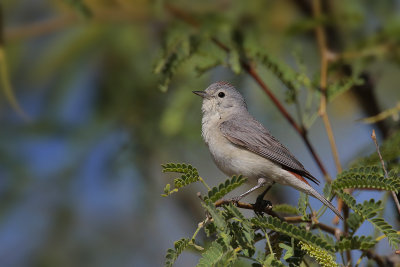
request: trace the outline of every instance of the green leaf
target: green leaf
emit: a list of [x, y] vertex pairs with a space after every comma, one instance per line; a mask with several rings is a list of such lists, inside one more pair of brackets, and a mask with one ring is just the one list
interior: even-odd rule
[[374, 247], [377, 242], [370, 236], [365, 237], [365, 236], [355, 236], [351, 237], [343, 237], [335, 244], [335, 248], [337, 252], [341, 252], [349, 250], [366, 250], [371, 248]]
[[353, 233], [361, 226], [364, 221], [365, 221], [363, 217], [356, 213], [350, 213], [348, 217], [346, 221], [346, 222], [351, 230], [353, 231]]
[[178, 189], [176, 188], [172, 190], [169, 188], [171, 187], [170, 184], [167, 184], [164, 189], [164, 194], [161, 194], [161, 196], [166, 197], [173, 193], [178, 192]]
[[280, 242], [279, 247], [286, 250], [286, 252], [284, 256], [283, 255], [283, 259], [285, 259], [286, 260], [294, 255], [294, 247], [287, 245], [283, 243], [281, 243]]
[[296, 215], [300, 214], [300, 212], [298, 208], [294, 206], [287, 204], [278, 204], [273, 206], [273, 211], [276, 212], [291, 214]]
[[219, 243], [220, 240], [215, 240], [217, 241], [212, 242], [211, 246], [202, 254], [202, 257], [197, 265], [197, 267], [212, 267], [219, 266], [223, 267], [228, 266], [232, 266], [233, 264], [237, 259], [237, 252], [231, 247], [225, 247]]
[[217, 229], [215, 224], [213, 223], [209, 223], [205, 225], [204, 230], [207, 236], [208, 237], [209, 237], [217, 232]]
[[182, 163], [168, 163], [166, 164], [162, 164], [163, 172], [168, 172], [185, 173], [196, 172], [198, 175], [197, 169], [192, 166], [193, 165]]
[[373, 199], [366, 201], [362, 204], [357, 204], [355, 198], [352, 196], [344, 192], [343, 190], [338, 190], [340, 191], [336, 191], [336, 192], [341, 199], [353, 210], [365, 220], [369, 219], [377, 215], [378, 212], [382, 209], [381, 205], [381, 201], [375, 202], [375, 200]]
[[236, 243], [234, 247], [236, 247], [236, 245], [241, 248], [242, 251], [245, 256], [250, 257], [254, 254], [255, 250], [254, 245], [254, 241], [255, 235], [254, 230], [250, 221], [246, 219], [236, 206], [231, 204], [227, 205], [224, 205], [224, 208], [227, 214], [226, 213], [225, 217], [230, 218], [230, 222], [228, 226], [230, 236], [232, 236]]
[[216, 241], [214, 241], [211, 245], [202, 255], [202, 257], [197, 265], [197, 267], [202, 267], [215, 266], [218, 262], [218, 261], [222, 259], [224, 252], [222, 245], [220, 244]]
[[397, 249], [399, 248], [400, 239], [400, 235], [395, 231], [389, 223], [388, 223], [382, 218], [376, 217], [378, 218], [374, 218], [367, 220], [369, 221], [379, 230], [386, 235], [387, 238], [389, 243], [392, 247], [392, 248]]
[[284, 267], [285, 265], [279, 261], [275, 259], [273, 255], [269, 254], [263, 262], [263, 266], [280, 267]]
[[333, 252], [334, 248], [327, 242], [321, 238], [315, 235], [311, 232], [299, 227], [280, 220], [280, 219], [270, 216], [268, 217], [256, 217], [251, 220], [254, 225], [262, 228], [266, 230], [269, 229], [285, 234], [291, 237], [304, 242], [323, 249]]
[[323, 193], [326, 199], [330, 199], [332, 195], [332, 187], [330, 183], [326, 183], [323, 189]]
[[227, 225], [227, 224], [223, 216], [221, 211], [217, 209], [213, 203], [211, 201], [207, 200], [206, 201], [202, 203], [203, 207], [207, 210], [213, 219], [213, 221], [219, 231], [223, 231], [226, 229]]
[[220, 199], [230, 192], [243, 184], [246, 180], [243, 176], [239, 175], [240, 176], [233, 176], [232, 178], [228, 179], [223, 183], [219, 184], [218, 187], [213, 187], [208, 193], [208, 197], [207, 195], [206, 199], [210, 199], [213, 203], [214, 202]]
[[256, 59], [257, 59], [267, 68], [273, 73], [277, 76], [282, 83], [286, 85], [287, 88], [291, 91], [296, 91], [297, 87], [295, 83], [297, 78], [297, 74], [290, 68], [281, 64], [279, 60], [274, 59], [270, 56], [264, 53], [259, 53], [257, 54]]
[[189, 246], [189, 241], [191, 240], [184, 238], [183, 238], [175, 242], [174, 243], [174, 249], [169, 249], [167, 250], [165, 266], [169, 266], [168, 267], [172, 266], [178, 257], [182, 252], [184, 250]]
[[369, 166], [363, 167], [353, 168], [349, 170], [344, 171], [333, 181], [332, 186], [334, 190], [349, 188], [363, 188], [385, 190], [398, 192], [400, 185], [400, 177], [394, 172], [389, 178], [385, 178], [381, 167], [377, 166]]
[[153, 69], [154, 73], [161, 74], [161, 79], [159, 85], [160, 91], [166, 92], [170, 83], [172, 78], [183, 64], [197, 53], [201, 42], [201, 39], [196, 35], [184, 34], [180, 29], [176, 29], [168, 35], [169, 40], [167, 40], [166, 45], [164, 49], [163, 54], [159, 60], [155, 63], [155, 67]]
[[394, 249], [398, 248], [400, 240], [400, 235], [393, 229], [391, 225], [386, 222], [383, 218], [378, 217], [374, 218], [377, 214], [381, 208], [380, 205], [381, 201], [375, 202], [372, 198], [369, 202], [369, 204], [357, 204], [355, 199], [350, 195], [346, 193], [341, 190], [337, 191], [336, 192], [341, 199], [356, 213], [361, 216], [364, 220], [368, 220], [373, 226], [386, 235], [390, 244]]
[[350, 78], [346, 78], [330, 83], [327, 87], [327, 99], [329, 102], [335, 99], [336, 97], [352, 88], [353, 86], [357, 85], [361, 85], [363, 82], [363, 80], [356, 77], [348, 77]]
[[306, 210], [309, 202], [308, 195], [304, 193], [300, 192], [300, 196], [298, 202], [298, 209], [300, 213], [303, 217], [303, 218], [307, 218], [307, 215]]
[[164, 189], [164, 194], [161, 195], [164, 196], [168, 196], [173, 193], [178, 192], [178, 189], [182, 187], [186, 186], [192, 183], [199, 181], [199, 175], [197, 169], [193, 167], [193, 166], [189, 164], [179, 163], [168, 163], [162, 165], [163, 171], [164, 172], [169, 172], [182, 173], [181, 177], [179, 178], [174, 179], [174, 186], [175, 188], [171, 190], [171, 185], [167, 184]]

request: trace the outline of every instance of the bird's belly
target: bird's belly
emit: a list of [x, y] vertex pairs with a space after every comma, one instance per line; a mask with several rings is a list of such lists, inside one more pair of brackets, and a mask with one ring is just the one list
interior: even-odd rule
[[214, 160], [219, 169], [229, 176], [241, 174], [253, 181], [257, 181], [258, 178], [263, 178], [275, 180], [279, 179], [278, 176], [281, 171], [281, 167], [271, 161], [243, 148], [233, 144], [223, 137], [223, 139], [219, 140], [217, 145], [213, 142], [208, 144]]

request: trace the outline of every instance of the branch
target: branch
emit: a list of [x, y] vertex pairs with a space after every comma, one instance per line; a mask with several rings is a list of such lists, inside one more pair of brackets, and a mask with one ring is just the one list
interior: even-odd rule
[[[281, 113], [289, 123], [296, 131], [302, 138], [306, 146], [312, 155], [316, 163], [324, 176], [326, 182], [330, 183], [331, 179], [317, 153], [316, 152], [309, 139], [307, 130], [302, 126], [299, 126], [293, 118], [279, 100], [272, 92], [269, 88], [263, 81], [258, 74], [254, 67], [248, 62], [243, 58], [239, 61], [242, 67], [256, 82], [268, 96]], [[198, 28], [199, 24], [195, 19], [184, 11], [176, 7], [166, 3], [165, 7], [171, 14], [185, 22], [193, 27]], [[230, 48], [223, 43], [214, 36], [210, 38], [215, 44], [223, 50], [228, 53], [230, 52]]]
[[67, 26], [76, 22], [77, 17], [71, 13], [66, 15], [46, 20], [41, 22], [37, 22], [30, 25], [26, 25], [18, 27], [8, 28], [5, 31], [5, 40], [18, 40], [28, 38], [36, 37], [52, 33], [64, 28]]
[[[333, 235], [337, 238], [339, 238], [342, 234], [342, 232], [337, 228], [318, 222], [314, 222], [311, 220], [304, 220], [302, 216], [283, 217], [273, 211], [271, 206], [267, 206], [263, 211], [265, 213], [274, 217], [276, 217], [283, 221], [285, 221], [289, 223], [313, 223], [311, 227], [313, 229], [318, 228]], [[235, 202], [235, 205], [240, 208], [252, 210], [254, 210], [254, 205], [249, 203], [239, 202]], [[230, 200], [226, 200], [222, 199], [215, 202], [215, 206], [218, 207], [232, 203], [232, 201]]]
[[25, 121], [29, 121], [29, 117], [24, 111], [17, 100], [10, 80], [10, 76], [8, 66], [5, 49], [4, 27], [3, 8], [0, 3], [0, 83], [3, 90], [6, 98], [12, 107]]
[[[385, 177], [387, 178], [388, 177], [388, 173], [385, 166], [382, 156], [380, 152], [379, 146], [376, 137], [375, 130], [373, 130], [371, 136], [375, 144], [378, 155], [383, 169], [385, 173]], [[400, 204], [395, 192], [393, 191], [391, 191], [391, 194], [396, 205], [397, 209], [400, 215]]]
[[[322, 118], [324, 123], [331, 147], [336, 167], [338, 173], [341, 173], [342, 169], [334, 137], [329, 118], [326, 111], [327, 96], [327, 83], [328, 61], [328, 57], [329, 51], [327, 46], [326, 41], [325, 33], [323, 27], [319, 24], [315, 29], [315, 33], [317, 41], [319, 51], [321, 59], [320, 74], [321, 75], [320, 80], [321, 96], [320, 103], [319, 114]], [[313, 12], [315, 19], [321, 18], [321, 4], [320, 0], [313, 0]]]

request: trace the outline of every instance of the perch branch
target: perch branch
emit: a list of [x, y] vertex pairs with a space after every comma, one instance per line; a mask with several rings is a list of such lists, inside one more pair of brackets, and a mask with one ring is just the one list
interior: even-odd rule
[[[297, 216], [283, 217], [273, 211], [271, 206], [264, 208], [263, 212], [274, 217], [276, 217], [283, 221], [290, 223], [310, 223], [313, 221], [309, 220], [304, 220], [302, 216]], [[333, 235], [338, 238], [339, 236], [340, 238], [341, 233], [340, 229], [318, 222], [314, 222], [312, 225], [312, 228], [318, 228]], [[252, 204], [248, 203], [240, 202], [236, 202], [235, 205], [240, 208], [252, 210], [254, 210], [254, 206]], [[230, 200], [226, 200], [222, 199], [215, 202], [215, 206], [218, 207], [232, 203], [232, 201]]]

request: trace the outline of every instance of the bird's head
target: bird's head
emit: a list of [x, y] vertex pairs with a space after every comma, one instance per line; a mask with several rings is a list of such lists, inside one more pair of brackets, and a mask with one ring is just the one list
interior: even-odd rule
[[244, 99], [242, 95], [230, 84], [226, 82], [217, 82], [210, 85], [206, 90], [202, 91], [192, 91], [203, 98], [203, 103], [202, 108], [203, 114], [212, 114], [217, 113], [221, 116], [228, 116], [234, 114], [243, 110], [243, 109], [247, 111], [247, 107]]

